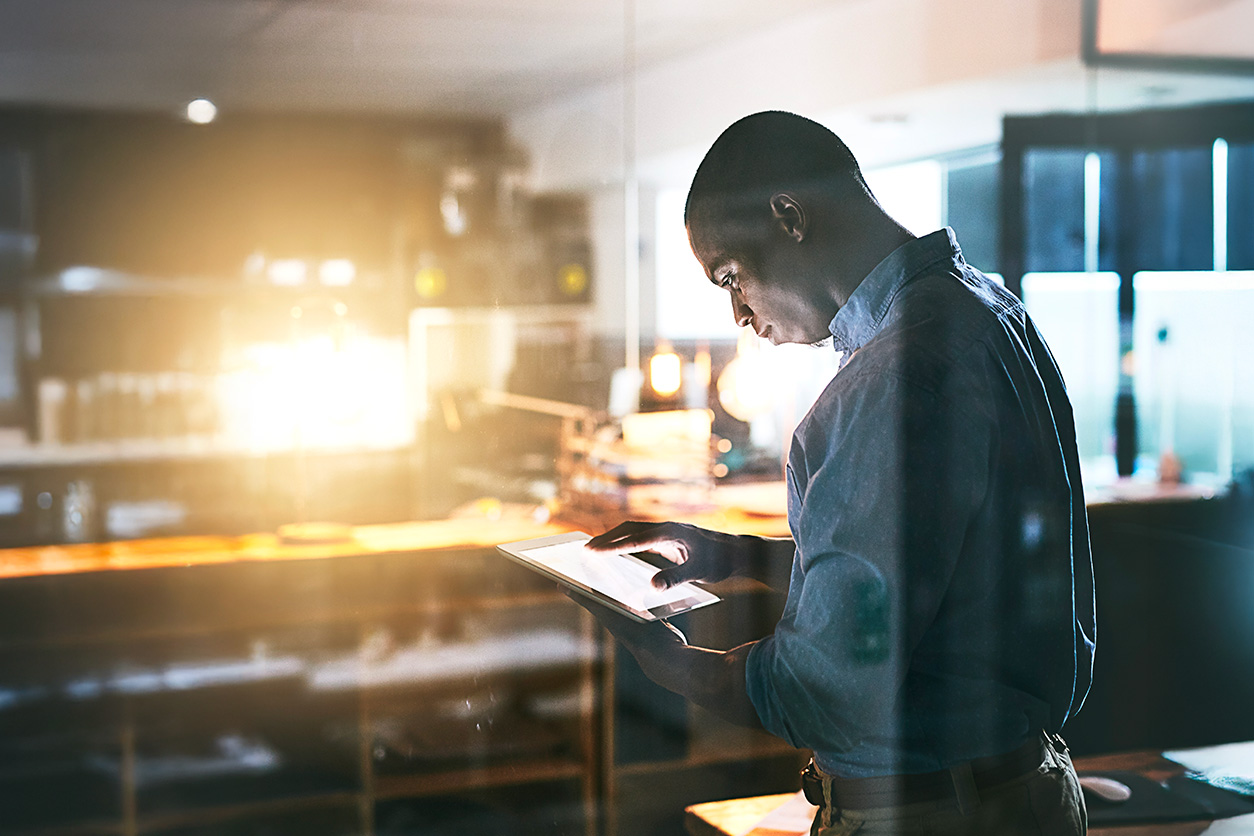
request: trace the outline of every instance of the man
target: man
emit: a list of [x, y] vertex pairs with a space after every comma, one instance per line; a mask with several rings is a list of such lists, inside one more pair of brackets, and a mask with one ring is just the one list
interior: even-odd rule
[[[1088, 536], [1071, 411], [1057, 367], [1020, 302], [965, 262], [949, 229], [918, 239], [888, 216], [871, 195], [848, 148], [824, 127], [791, 113], [767, 112], [740, 119], [718, 138], [695, 174], [685, 213], [690, 242], [710, 281], [729, 292], [735, 321], [773, 342], [817, 343], [831, 336], [845, 363], [795, 431], [787, 467], [788, 511], [795, 547], [786, 607], [773, 635], [725, 652], [687, 646], [660, 624], [638, 624], [583, 600], [656, 682], [733, 721], [760, 726], [815, 755], [802, 780], [809, 798], [820, 807], [813, 833], [1083, 833], [1085, 815], [1073, 768], [1057, 733], [1088, 692], [1096, 630]], [[763, 541], [674, 524], [625, 523], [589, 543], [601, 551], [653, 551], [675, 563], [654, 578], [655, 585], [762, 573]]]

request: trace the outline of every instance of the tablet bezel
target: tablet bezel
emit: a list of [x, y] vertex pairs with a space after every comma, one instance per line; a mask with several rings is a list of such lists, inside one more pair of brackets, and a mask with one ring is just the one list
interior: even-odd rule
[[[582, 584], [578, 581], [535, 561], [523, 553], [527, 551], [570, 542], [591, 540], [591, 536], [583, 532], [575, 531], [550, 536], [498, 545], [496, 549], [511, 559], [566, 587], [591, 598], [617, 612], [640, 622], [648, 623], [661, 620], [719, 602], [721, 598], [705, 589], [700, 590], [710, 598], [687, 598], [646, 610], [637, 610], [610, 596]], [[657, 568], [631, 554], [621, 554], [622, 558], [643, 563], [653, 569]], [[607, 554], [607, 558], [615, 556]]]

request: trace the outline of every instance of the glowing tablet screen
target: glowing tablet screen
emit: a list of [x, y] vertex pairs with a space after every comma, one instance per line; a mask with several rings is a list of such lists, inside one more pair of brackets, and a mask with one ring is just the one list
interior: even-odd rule
[[717, 596], [691, 583], [685, 583], [666, 589], [655, 589], [650, 581], [658, 569], [633, 555], [592, 552], [583, 546], [590, 537], [578, 535], [562, 542], [525, 542], [502, 546], [505, 553], [520, 559], [525, 563], [579, 591], [599, 593], [593, 596], [644, 621], [666, 617], [720, 601]]

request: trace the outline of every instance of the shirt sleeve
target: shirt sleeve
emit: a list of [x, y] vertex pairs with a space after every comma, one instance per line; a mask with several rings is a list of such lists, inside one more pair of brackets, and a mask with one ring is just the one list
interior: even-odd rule
[[990, 428], [988, 419], [957, 408], [940, 395], [883, 372], [842, 382], [837, 392], [826, 391], [794, 438], [789, 461], [790, 521], [798, 549], [786, 607], [774, 634], [753, 646], [747, 662], [747, 690], [765, 728], [795, 746], [841, 752], [850, 749], [868, 729], [888, 728], [912, 651], [936, 614], [962, 547], [964, 530], [980, 504], [988, 483]]

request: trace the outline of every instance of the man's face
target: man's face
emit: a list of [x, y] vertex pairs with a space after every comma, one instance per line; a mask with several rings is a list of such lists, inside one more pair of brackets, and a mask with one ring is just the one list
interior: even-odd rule
[[740, 326], [749, 326], [761, 337], [768, 339], [774, 344], [791, 343], [814, 344], [829, 337], [829, 325], [838, 307], [821, 292], [821, 283], [809, 280], [811, 268], [798, 243], [780, 233], [767, 236], [766, 240], [751, 246], [715, 243], [719, 239], [689, 230], [690, 243], [709, 280], [729, 293], [735, 322]]

